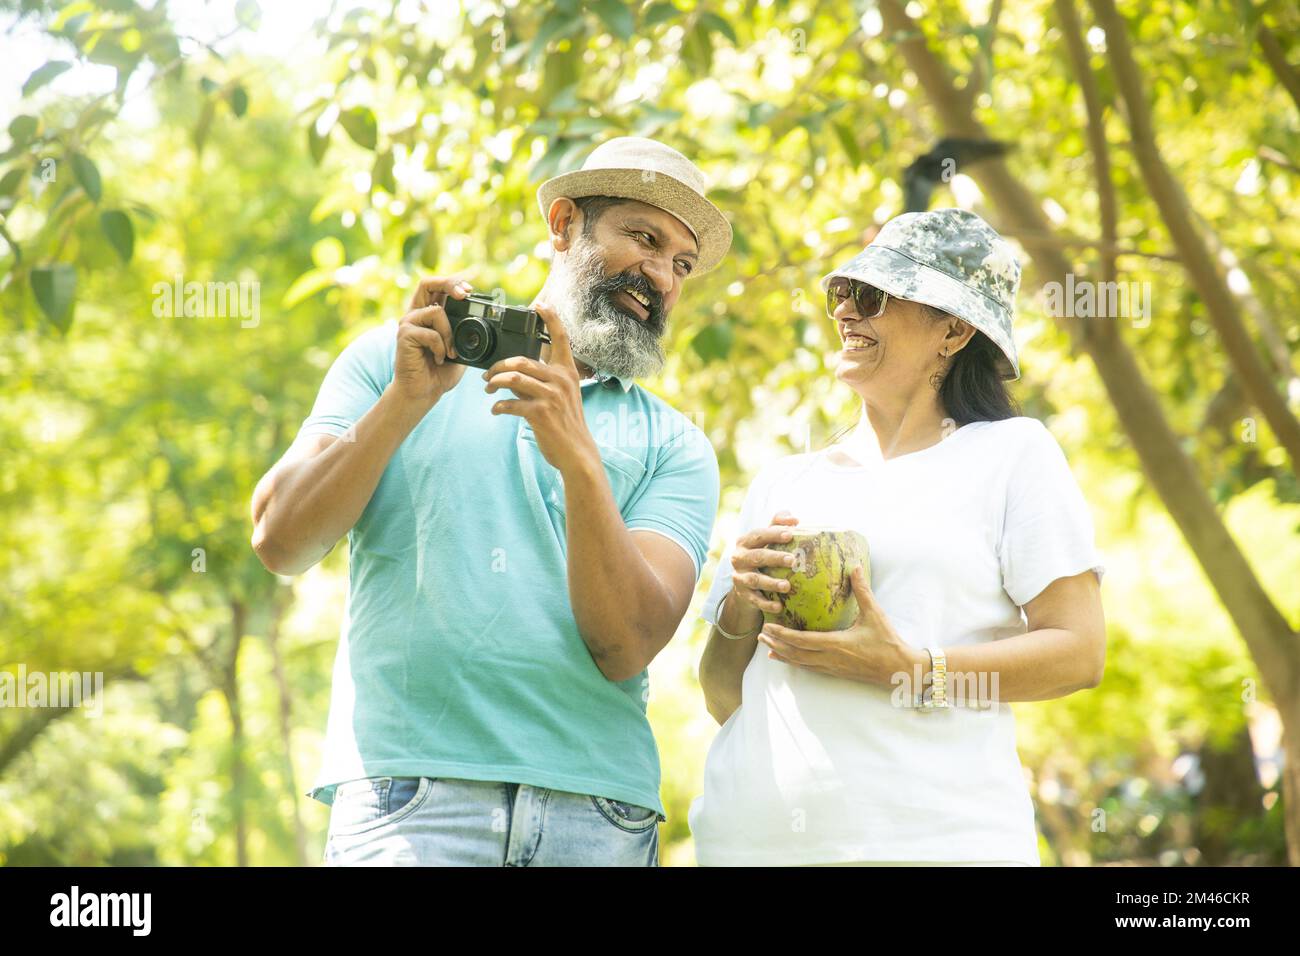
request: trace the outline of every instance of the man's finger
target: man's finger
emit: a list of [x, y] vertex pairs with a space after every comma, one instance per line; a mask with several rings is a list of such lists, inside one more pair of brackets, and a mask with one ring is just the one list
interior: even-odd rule
[[488, 382], [484, 391], [489, 394], [501, 389], [509, 389], [522, 398], [543, 398], [549, 391], [550, 385], [520, 371], [507, 371], [492, 377]]
[[447, 356], [447, 347], [442, 336], [435, 331], [426, 327], [412, 324], [408, 329], [407, 335], [430, 351], [434, 357], [435, 363], [441, 365]]
[[572, 369], [576, 372], [576, 366], [570, 348], [568, 333], [557, 313], [549, 306], [543, 303], [535, 303], [532, 307], [540, 315], [543, 320], [550, 339], [550, 349], [549, 364]]
[[427, 277], [420, 280], [413, 294], [410, 306], [412, 310], [426, 307], [431, 305], [444, 303], [448, 295], [462, 299], [472, 291], [472, 286], [464, 277], [463, 273], [445, 277]]
[[408, 324], [433, 330], [443, 339], [445, 352], [453, 357], [457, 357], [453, 342], [449, 319], [441, 305], [435, 304], [426, 307], [415, 309], [402, 318], [402, 324]]
[[485, 370], [482, 377], [487, 381], [504, 372], [516, 371], [538, 380], [549, 381], [554, 373], [550, 371], [544, 363], [524, 356], [514, 356], [498, 361]]
[[508, 414], [526, 418], [532, 413], [535, 407], [535, 402], [531, 400], [515, 399], [504, 399], [494, 403], [490, 410], [493, 415]]

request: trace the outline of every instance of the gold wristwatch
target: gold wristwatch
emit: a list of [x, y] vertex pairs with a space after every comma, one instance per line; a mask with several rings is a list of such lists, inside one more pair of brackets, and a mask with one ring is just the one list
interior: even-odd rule
[[923, 712], [950, 708], [947, 692], [946, 656], [941, 648], [925, 648], [931, 659], [931, 685], [927, 688], [923, 687], [921, 692], [918, 696], [918, 706]]

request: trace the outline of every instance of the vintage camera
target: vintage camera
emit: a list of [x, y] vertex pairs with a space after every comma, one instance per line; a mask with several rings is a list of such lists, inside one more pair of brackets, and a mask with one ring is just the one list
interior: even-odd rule
[[444, 307], [451, 329], [453, 344], [458, 357], [448, 361], [484, 369], [503, 359], [522, 355], [534, 360], [539, 358], [542, 345], [550, 341], [543, 319], [536, 311], [523, 307], [506, 305], [486, 296], [470, 294], [465, 299], [447, 298]]

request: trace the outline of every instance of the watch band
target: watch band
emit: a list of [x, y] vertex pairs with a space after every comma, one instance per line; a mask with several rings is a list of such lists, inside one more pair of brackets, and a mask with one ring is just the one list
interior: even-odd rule
[[719, 605], [717, 617], [718, 619], [714, 626], [725, 639], [732, 640], [743, 640], [755, 638], [762, 629], [762, 624], [753, 633], [749, 634], [734, 635], [726, 631], [720, 623], [723, 617], [723, 608], [729, 598], [734, 592], [729, 590]]
[[932, 679], [928, 695], [922, 690], [920, 707], [924, 711], [950, 708], [947, 692], [946, 656], [941, 648], [925, 648], [932, 661], [931, 671]]

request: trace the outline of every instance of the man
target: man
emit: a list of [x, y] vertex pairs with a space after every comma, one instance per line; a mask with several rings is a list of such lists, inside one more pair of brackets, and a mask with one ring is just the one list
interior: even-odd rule
[[483, 371], [456, 364], [444, 303], [471, 291], [462, 278], [422, 280], [405, 318], [364, 332], [335, 361], [295, 442], [255, 490], [253, 546], [270, 571], [297, 575], [321, 559], [345, 532], [349, 536], [350, 591], [335, 668], [323, 766], [310, 795], [332, 806], [325, 862], [334, 864], [495, 865], [658, 865], [659, 756], [646, 715], [647, 665], [669, 640], [685, 614], [707, 553], [719, 492], [716, 456], [698, 427], [632, 381], [661, 369], [664, 326], [686, 279], [715, 267], [730, 246], [731, 226], [704, 194], [704, 176], [683, 155], [653, 140], [623, 136], [597, 147], [580, 170], [547, 180], [538, 193], [555, 257], [535, 303], [552, 340], [539, 361], [510, 357]]

